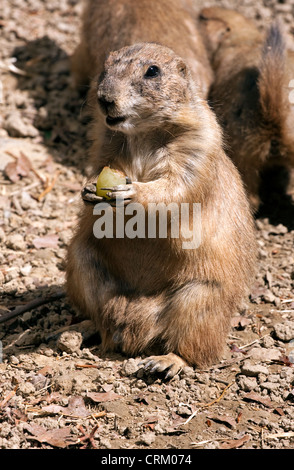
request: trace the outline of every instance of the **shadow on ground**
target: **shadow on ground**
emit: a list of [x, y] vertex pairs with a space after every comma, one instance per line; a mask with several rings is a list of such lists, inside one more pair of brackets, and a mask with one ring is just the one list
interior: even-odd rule
[[84, 172], [86, 164], [88, 143], [86, 136], [86, 130], [89, 119], [87, 115], [86, 96], [87, 89], [76, 90], [71, 84], [72, 80], [70, 69], [70, 58], [65, 51], [56, 44], [51, 38], [45, 36], [32, 41], [28, 41], [25, 46], [19, 46], [14, 49], [13, 56], [17, 58], [17, 66], [28, 74], [24, 76], [18, 75], [18, 89], [27, 91], [33, 100], [36, 111], [33, 124], [40, 132], [43, 142], [49, 149], [56, 162], [66, 165], [72, 165]]

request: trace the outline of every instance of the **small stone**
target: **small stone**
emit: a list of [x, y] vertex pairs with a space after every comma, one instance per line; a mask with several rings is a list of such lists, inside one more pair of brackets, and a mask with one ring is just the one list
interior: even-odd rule
[[138, 362], [133, 358], [131, 358], [123, 362], [122, 372], [127, 376], [130, 376], [134, 374], [138, 371], [139, 367], [138, 366]]
[[19, 360], [16, 356], [12, 355], [10, 357], [10, 362], [15, 365], [19, 364]]
[[184, 377], [195, 378], [195, 372], [193, 368], [188, 366], [187, 366], [183, 368], [180, 374], [180, 377]]
[[26, 243], [24, 240], [23, 236], [21, 234], [15, 233], [17, 234], [13, 234], [8, 237], [7, 236], [7, 241], [6, 243], [7, 247], [12, 249], [16, 251], [24, 251], [26, 248]]
[[239, 383], [239, 388], [240, 388], [246, 392], [252, 391], [257, 385], [257, 382], [255, 378], [249, 378], [245, 376], [241, 376], [240, 375], [238, 385]]
[[20, 273], [24, 276], [25, 276], [29, 275], [32, 269], [32, 266], [30, 264], [26, 264], [26, 265], [20, 268]]
[[266, 389], [270, 391], [277, 390], [280, 386], [280, 384], [279, 383], [269, 382], [264, 382], [259, 386], [263, 389]]
[[28, 123], [26, 123], [18, 113], [10, 113], [6, 118], [4, 122], [4, 126], [3, 126], [11, 137], [35, 137], [39, 135], [38, 131], [32, 124]]
[[35, 388], [33, 384], [29, 382], [24, 382], [19, 385], [19, 389], [20, 393], [24, 396], [27, 396], [35, 393]]
[[24, 191], [22, 191], [21, 196], [21, 200], [20, 202], [22, 209], [26, 210], [36, 208], [38, 204], [36, 200], [32, 198], [28, 192]]
[[262, 361], [266, 362], [268, 361], [279, 360], [281, 355], [281, 352], [277, 349], [272, 348], [272, 349], [263, 348], [255, 347], [250, 352], [250, 358], [258, 362], [258, 361], [262, 362]]
[[262, 295], [264, 302], [269, 303], [275, 303], [276, 300], [276, 296], [270, 291], [268, 290]]
[[269, 372], [268, 368], [259, 364], [252, 364], [249, 360], [245, 361], [241, 367], [241, 373], [247, 376], [251, 377], [255, 377], [259, 375], [260, 374], [268, 375], [270, 373]]
[[33, 314], [30, 310], [29, 312], [25, 312], [22, 317], [22, 319], [25, 323], [26, 322], [30, 321], [33, 315]]
[[286, 341], [291, 341], [294, 337], [294, 322], [292, 321], [285, 321], [285, 322], [277, 324], [274, 327], [274, 331], [276, 336], [279, 340]]
[[62, 351], [71, 354], [71, 353], [80, 351], [81, 343], [82, 345], [83, 338], [81, 333], [76, 331], [64, 331], [60, 336], [57, 342], [57, 347]]
[[150, 432], [151, 433], [146, 433], [141, 435], [139, 438], [139, 442], [144, 445], [149, 446], [154, 443], [155, 439], [155, 435], [154, 434]]

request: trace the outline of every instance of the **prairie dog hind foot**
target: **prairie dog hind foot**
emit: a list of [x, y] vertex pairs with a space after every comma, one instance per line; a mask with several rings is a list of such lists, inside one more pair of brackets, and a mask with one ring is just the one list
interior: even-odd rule
[[152, 374], [165, 372], [165, 379], [169, 379], [173, 378], [176, 374], [180, 372], [182, 368], [188, 365], [182, 358], [173, 353], [169, 353], [165, 355], [154, 356], [156, 355], [150, 356], [140, 361], [139, 366], [144, 366], [144, 370]]

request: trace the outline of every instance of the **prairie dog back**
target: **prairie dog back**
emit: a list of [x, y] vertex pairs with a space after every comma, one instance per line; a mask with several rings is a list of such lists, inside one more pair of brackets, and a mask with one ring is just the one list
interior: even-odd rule
[[291, 91], [290, 84], [294, 76], [294, 53], [286, 49], [286, 40], [281, 26], [277, 23], [273, 23], [266, 33], [261, 33], [253, 22], [235, 11], [217, 7], [203, 9], [200, 15], [200, 25], [215, 75], [215, 79], [210, 90], [210, 98], [223, 129], [228, 145], [228, 153], [241, 173], [254, 209], [258, 209], [260, 201], [259, 197], [260, 175], [262, 170], [275, 165], [289, 167], [294, 167], [294, 134], [293, 130], [294, 110], [294, 102], [291, 103], [290, 96]]
[[206, 98], [213, 76], [204, 44], [195, 24], [195, 20], [190, 0], [92, 0], [86, 0], [85, 8], [82, 20], [81, 41], [72, 59], [72, 67], [77, 85], [87, 84], [95, 76], [101, 73], [104, 61], [108, 54], [123, 47], [142, 42], [155, 42], [171, 48], [177, 54], [184, 59], [191, 70], [194, 80]]

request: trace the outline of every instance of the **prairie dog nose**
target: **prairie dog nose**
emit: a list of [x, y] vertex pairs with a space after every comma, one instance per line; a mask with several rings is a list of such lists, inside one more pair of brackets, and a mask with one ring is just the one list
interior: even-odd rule
[[98, 102], [103, 112], [104, 112], [107, 114], [109, 113], [109, 109], [112, 107], [114, 107], [115, 103], [113, 100], [111, 101], [107, 99], [104, 95], [98, 95]]

